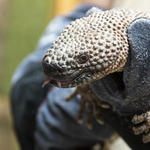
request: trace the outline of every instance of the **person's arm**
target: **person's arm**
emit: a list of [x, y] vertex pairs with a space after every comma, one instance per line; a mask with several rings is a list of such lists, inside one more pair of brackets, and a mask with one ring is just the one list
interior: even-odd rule
[[63, 29], [66, 25], [67, 25], [72, 21], [79, 18], [84, 17], [87, 10], [92, 7], [91, 5], [87, 4], [87, 5], [83, 3], [78, 6], [77, 10], [72, 12], [69, 16], [65, 17], [58, 17], [51, 22], [48, 26], [40, 40], [38, 45], [36, 51], [28, 56], [21, 64], [17, 69], [12, 79], [11, 104], [12, 102], [12, 112], [15, 129], [20, 143], [22, 148], [22, 150], [28, 150], [32, 149], [33, 150], [34, 144], [34, 140], [33, 135], [35, 128], [35, 117], [37, 110], [39, 106], [42, 102], [44, 98], [45, 98], [49, 88], [49, 86], [44, 87], [44, 89], [42, 89], [42, 84], [44, 81], [44, 76], [42, 73], [41, 62], [44, 55], [47, 49], [51, 46], [53, 42]]
[[50, 87], [50, 85], [48, 85], [43, 88], [42, 87], [43, 81], [44, 83], [45, 78], [42, 72], [42, 68], [41, 63], [42, 58], [47, 49], [51, 46], [53, 42], [60, 33], [64, 26], [68, 24], [70, 20], [63, 17], [58, 17], [55, 19], [49, 24], [41, 38], [38, 44], [36, 51], [31, 54], [26, 58], [23, 61], [20, 65], [16, 70], [12, 79], [11, 97], [10, 95], [11, 103], [12, 114], [14, 125], [14, 127], [22, 150], [33, 150], [34, 148], [34, 140], [33, 136], [35, 128], [35, 118], [37, 110], [40, 105], [45, 98]]

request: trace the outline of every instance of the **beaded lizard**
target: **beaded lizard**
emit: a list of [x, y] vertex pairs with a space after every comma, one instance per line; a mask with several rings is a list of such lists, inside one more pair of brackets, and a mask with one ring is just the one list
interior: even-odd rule
[[[47, 84], [48, 82], [53, 85], [60, 88], [69, 88], [73, 87], [84, 86], [94, 81], [102, 78], [114, 72], [119, 72], [123, 71], [125, 64], [127, 60], [129, 49], [129, 45], [126, 31], [131, 22], [138, 18], [144, 17], [145, 18], [150, 18], [150, 14], [141, 11], [129, 9], [115, 9], [107, 11], [97, 11], [90, 14], [86, 17], [76, 20], [69, 25], [65, 27], [61, 34], [55, 41], [50, 49], [46, 53], [43, 59], [42, 63], [43, 71], [46, 76], [46, 80], [43, 85]], [[144, 125], [134, 128], [135, 134], [139, 134], [149, 129], [150, 128], [149, 117], [149, 111], [139, 116], [134, 116], [133, 123], [136, 124], [145, 121]], [[150, 141], [148, 137], [150, 134], [148, 134], [144, 139], [145, 143]]]

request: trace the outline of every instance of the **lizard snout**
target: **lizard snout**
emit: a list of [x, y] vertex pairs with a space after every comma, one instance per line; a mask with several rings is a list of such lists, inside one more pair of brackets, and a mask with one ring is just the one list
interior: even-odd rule
[[51, 77], [55, 75], [58, 75], [62, 70], [60, 66], [54, 61], [51, 61], [49, 57], [47, 56], [48, 57], [44, 57], [42, 63], [42, 68], [43, 72], [46, 76]]

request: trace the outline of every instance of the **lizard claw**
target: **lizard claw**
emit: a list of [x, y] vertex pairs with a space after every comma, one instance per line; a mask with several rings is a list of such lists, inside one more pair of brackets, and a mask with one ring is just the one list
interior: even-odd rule
[[143, 135], [143, 140], [142, 138], [143, 142], [143, 143], [147, 143], [150, 142], [150, 132], [146, 133], [148, 134]]
[[87, 104], [87, 113], [86, 126], [90, 129], [92, 129], [93, 113], [95, 109], [95, 117], [97, 121], [101, 124], [105, 124], [104, 123], [103, 117], [101, 111], [101, 107], [104, 108], [110, 108], [110, 106], [106, 103], [101, 101], [97, 96], [92, 90], [89, 85], [85, 85], [83, 86], [77, 87], [77, 89], [69, 95], [67, 96], [65, 100], [68, 101], [72, 100], [75, 97], [79, 94], [81, 95], [81, 99], [80, 106], [77, 117], [77, 121], [81, 124], [83, 123], [83, 120], [84, 112], [86, 104]]
[[150, 125], [150, 111], [147, 112], [140, 115], [135, 115], [132, 120], [132, 123], [137, 124], [142, 123], [142, 124], [136, 127], [133, 127], [134, 134], [136, 135], [140, 134], [144, 132], [148, 134], [143, 135], [143, 142], [146, 143], [150, 142], [150, 131], [149, 133]]
[[90, 129], [94, 128], [93, 127], [92, 123], [93, 119], [93, 106], [91, 102], [88, 102], [87, 115], [86, 126]]
[[102, 115], [101, 110], [99, 106], [95, 106], [95, 115], [96, 119], [100, 124], [104, 124], [103, 116]]

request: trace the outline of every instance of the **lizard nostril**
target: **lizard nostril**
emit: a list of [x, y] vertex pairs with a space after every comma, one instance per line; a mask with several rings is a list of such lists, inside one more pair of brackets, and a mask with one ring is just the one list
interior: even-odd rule
[[46, 64], [50, 64], [50, 58], [48, 57], [47, 56], [44, 60], [44, 61]]

